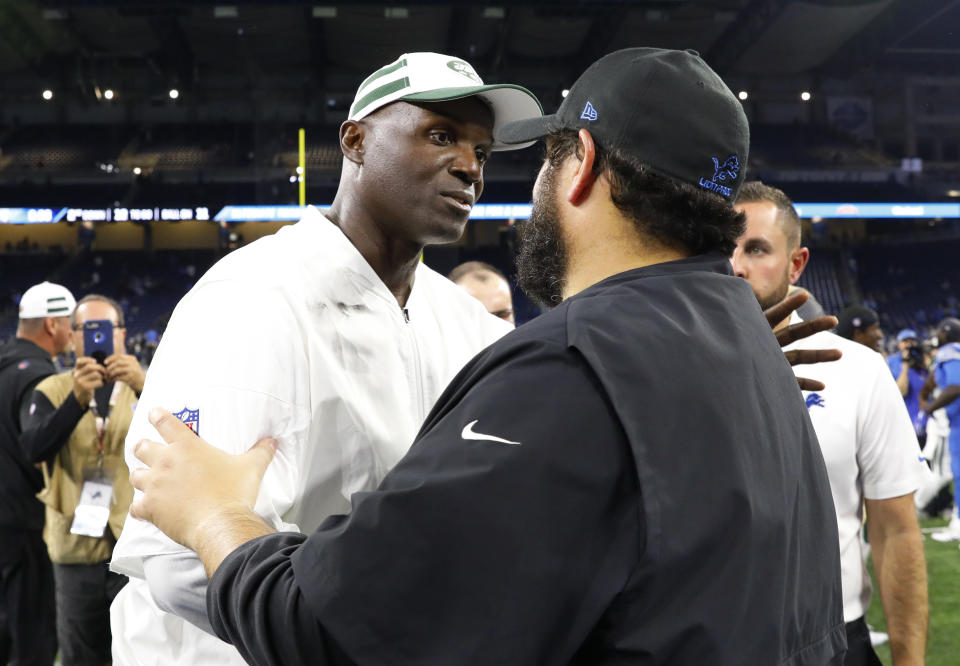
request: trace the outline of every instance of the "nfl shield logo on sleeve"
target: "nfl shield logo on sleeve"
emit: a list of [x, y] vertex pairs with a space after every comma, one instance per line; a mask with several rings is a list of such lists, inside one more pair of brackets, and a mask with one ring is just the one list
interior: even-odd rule
[[199, 436], [199, 408], [194, 410], [185, 407], [185, 408], [180, 411], [173, 414], [173, 415], [187, 425], [193, 432]]

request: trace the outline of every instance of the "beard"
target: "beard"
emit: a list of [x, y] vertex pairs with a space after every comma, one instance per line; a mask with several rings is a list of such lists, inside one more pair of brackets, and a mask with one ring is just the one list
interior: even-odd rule
[[790, 285], [789, 276], [789, 272], [785, 272], [782, 281], [771, 291], [764, 295], [757, 293], [756, 295], [762, 309], [765, 310], [775, 305], [785, 298], [789, 290]]
[[559, 209], [556, 202], [555, 184], [557, 172], [552, 166], [548, 166], [541, 179], [533, 200], [533, 208], [530, 219], [518, 226], [516, 264], [518, 284], [529, 297], [542, 307], [551, 309], [563, 301], [562, 295], [567, 267], [567, 250], [559, 220]]

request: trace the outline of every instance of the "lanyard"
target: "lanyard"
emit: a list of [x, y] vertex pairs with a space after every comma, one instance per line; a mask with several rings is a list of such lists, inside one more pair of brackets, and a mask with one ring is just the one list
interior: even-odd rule
[[98, 412], [95, 394], [90, 400], [89, 407], [95, 418], [96, 429], [98, 440], [98, 467], [102, 469], [102, 463], [104, 451], [104, 443], [106, 431], [114, 407], [117, 403], [119, 397], [121, 386], [121, 382], [115, 382], [109, 400], [109, 405], [106, 417], [101, 417]]

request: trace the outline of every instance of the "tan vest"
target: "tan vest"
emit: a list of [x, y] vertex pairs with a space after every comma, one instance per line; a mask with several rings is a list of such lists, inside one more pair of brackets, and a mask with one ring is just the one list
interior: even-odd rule
[[[56, 456], [51, 470], [47, 462], [43, 464], [44, 488], [37, 496], [46, 506], [44, 537], [51, 561], [60, 564], [89, 564], [109, 561], [113, 546], [120, 534], [133, 497], [133, 489], [129, 482], [129, 472], [124, 460], [124, 441], [131, 422], [137, 399], [135, 392], [127, 385], [121, 383], [116, 403], [110, 411], [105, 433], [102, 468], [105, 475], [112, 480], [113, 498], [107, 530], [102, 538], [70, 534], [70, 528], [83, 485], [84, 472], [97, 469], [99, 454], [96, 418], [91, 410], [87, 410], [74, 429], [67, 443]], [[55, 407], [59, 407], [73, 390], [73, 379], [71, 371], [45, 378], [36, 388], [46, 396]]]

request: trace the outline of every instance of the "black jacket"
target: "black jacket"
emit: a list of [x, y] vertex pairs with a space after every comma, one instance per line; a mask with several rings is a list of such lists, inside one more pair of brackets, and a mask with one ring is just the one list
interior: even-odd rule
[[39, 346], [25, 339], [17, 338], [0, 348], [0, 528], [42, 530], [44, 522], [44, 506], [35, 496], [43, 487], [42, 476], [39, 470], [26, 458], [19, 444], [19, 438], [22, 431], [21, 410], [30, 400], [35, 386], [43, 379], [55, 373], [56, 368], [49, 354]]
[[528, 665], [607, 664], [694, 666], [823, 666], [842, 663], [845, 642], [836, 519], [823, 458], [796, 381], [746, 281], [732, 277], [728, 259], [717, 254], [632, 270], [600, 282], [496, 343], [469, 362], [439, 399], [409, 452], [375, 492], [355, 495], [351, 516], [330, 518], [312, 535], [273, 534], [241, 545], [218, 569], [208, 589], [208, 612], [217, 635], [234, 643], [252, 664]]

